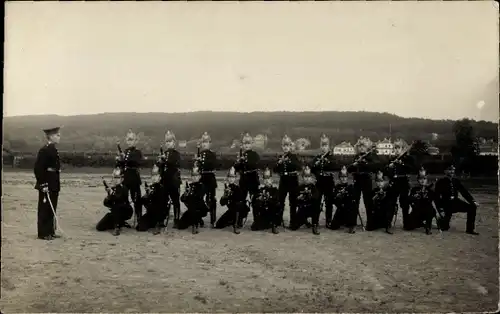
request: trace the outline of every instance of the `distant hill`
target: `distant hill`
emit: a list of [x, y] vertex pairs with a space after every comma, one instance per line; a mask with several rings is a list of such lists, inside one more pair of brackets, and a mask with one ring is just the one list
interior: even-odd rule
[[[305, 137], [311, 141], [311, 148], [318, 148], [320, 135], [325, 132], [335, 144], [344, 141], [354, 142], [360, 136], [367, 136], [376, 141], [392, 135], [393, 138], [401, 137], [409, 142], [415, 139], [431, 140], [433, 132], [439, 134], [439, 140], [435, 143], [438, 147], [449, 146], [454, 138], [452, 131], [453, 120], [434, 120], [414, 118], [403, 118], [389, 113], [361, 112], [261, 112], [246, 113], [225, 112], [206, 112], [185, 113], [109, 113], [93, 115], [65, 116], [50, 115], [38, 116], [21, 116], [4, 118], [4, 143], [6, 148], [13, 151], [34, 152], [45, 142], [41, 128], [56, 125], [64, 125], [62, 142], [60, 146], [61, 151], [100, 152], [116, 151], [116, 140], [123, 140], [124, 136], [129, 128], [139, 133], [141, 138], [139, 146], [147, 152], [158, 151], [166, 130], [172, 130], [179, 140], [187, 140], [187, 150], [194, 150], [196, 140], [205, 131], [210, 132], [215, 149], [229, 151], [233, 140], [240, 138], [242, 132], [249, 132], [253, 135], [264, 134], [268, 139], [267, 146], [270, 151], [279, 149], [282, 136], [286, 133], [294, 139]], [[496, 139], [498, 124], [481, 121], [473, 124], [478, 136]]]

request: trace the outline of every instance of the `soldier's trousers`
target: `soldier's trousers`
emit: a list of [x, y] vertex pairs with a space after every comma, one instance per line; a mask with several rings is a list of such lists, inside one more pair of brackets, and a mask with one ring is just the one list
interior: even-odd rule
[[132, 207], [128, 204], [121, 205], [115, 206], [97, 223], [96, 228], [97, 231], [102, 231], [111, 230], [117, 227], [121, 227], [125, 224], [126, 220], [130, 219], [133, 215], [133, 211]]
[[244, 199], [246, 200], [249, 193], [251, 198], [255, 195], [258, 190], [260, 184], [259, 177], [257, 171], [253, 172], [247, 173], [242, 174], [239, 181], [239, 185], [242, 191]]
[[278, 190], [278, 194], [280, 206], [281, 216], [283, 222], [283, 217], [285, 205], [285, 201], [288, 194], [289, 197], [289, 206], [290, 220], [289, 224], [292, 225], [296, 217], [297, 202], [298, 192], [298, 176], [288, 176], [282, 175], [280, 178]]
[[[167, 202], [169, 201], [170, 201], [173, 207], [174, 219], [175, 220], [181, 219], [180, 218], [180, 188], [179, 186], [171, 185], [164, 185], [164, 192], [167, 197]], [[164, 206], [167, 206], [167, 216], [170, 215], [170, 207], [168, 203]]]
[[350, 206], [340, 204], [336, 206], [336, 209], [331, 225], [334, 229], [344, 226], [349, 228], [357, 226], [357, 215], [358, 213], [356, 208], [354, 205]]
[[455, 199], [449, 201], [445, 203], [443, 207], [445, 215], [439, 224], [442, 230], [449, 230], [450, 226], [450, 222], [453, 214], [456, 213], [467, 213], [466, 231], [474, 231], [475, 227], [475, 222], [477, 211], [477, 205], [468, 203], [460, 199]]
[[207, 173], [201, 175], [201, 181], [205, 188], [206, 192], [205, 201], [209, 208], [210, 218], [210, 223], [215, 226], [216, 219], [216, 215], [217, 203], [216, 196], [217, 182], [214, 173]]
[[55, 233], [55, 217], [48, 199], [47, 198], [44, 204], [43, 199], [49, 196], [55, 211], [57, 210], [58, 198], [59, 192], [52, 192], [46, 193], [39, 191], [38, 199], [37, 220], [38, 237], [44, 237], [56, 234]]
[[365, 206], [366, 216], [366, 221], [368, 225], [372, 219], [373, 221], [373, 210], [371, 210], [372, 206], [372, 180], [370, 174], [356, 174], [354, 182], [354, 198], [356, 202], [356, 212], [359, 212], [359, 207], [361, 199], [361, 193], [363, 196], [363, 201]]
[[409, 209], [410, 205], [409, 198], [410, 186], [408, 177], [401, 177], [403, 178], [392, 179], [390, 183], [391, 187], [390, 188], [390, 196], [393, 208], [397, 208], [399, 198], [399, 206], [401, 207], [403, 216], [403, 228], [406, 229], [410, 226]]
[[196, 225], [200, 226], [200, 222], [203, 218], [205, 216], [203, 215], [203, 211], [198, 209], [191, 209], [187, 208], [189, 209], [183, 213], [178, 223], [178, 228], [179, 230], [183, 230], [188, 228], [191, 226]]
[[297, 230], [302, 226], [307, 223], [307, 219], [311, 216], [311, 221], [313, 225], [318, 225], [319, 223], [319, 218], [321, 210], [320, 208], [320, 204], [316, 203], [312, 205], [300, 206], [299, 206], [297, 211], [296, 216], [292, 223], [290, 225], [290, 229], [293, 230]]
[[228, 210], [218, 219], [215, 225], [216, 230], [217, 229], [222, 229], [229, 226], [234, 226], [236, 222], [237, 215], [238, 217], [238, 223], [246, 218], [249, 212], [248, 208], [246, 204], [240, 203], [242, 204], [228, 206]]
[[[319, 197], [320, 205], [324, 199], [325, 207], [325, 216], [326, 223], [327, 227], [332, 221], [333, 209], [332, 193], [334, 186], [334, 180], [332, 176], [319, 176], [316, 185], [318, 189], [319, 193]], [[321, 207], [320, 210], [321, 212]]]
[[143, 215], [136, 228], [136, 230], [141, 232], [146, 231], [157, 226], [163, 226], [168, 214], [168, 209], [162, 204], [155, 204], [147, 208], [147, 214]]
[[265, 230], [270, 228], [274, 225], [277, 226], [281, 225], [282, 217], [281, 208], [275, 207], [266, 208], [262, 208], [254, 207], [253, 210], [254, 216], [254, 220], [251, 226], [251, 230], [256, 231]]
[[435, 209], [431, 206], [418, 206], [414, 205], [411, 212], [408, 217], [407, 228], [406, 230], [414, 230], [418, 228], [423, 227], [430, 230], [432, 227], [432, 222], [434, 218], [435, 214]]
[[142, 198], [141, 200], [142, 195], [141, 190], [141, 186], [137, 184], [132, 185], [128, 186], [127, 187], [129, 191], [130, 198], [131, 198], [134, 205], [134, 211], [137, 218], [137, 221], [141, 221], [140, 220], [142, 216]]

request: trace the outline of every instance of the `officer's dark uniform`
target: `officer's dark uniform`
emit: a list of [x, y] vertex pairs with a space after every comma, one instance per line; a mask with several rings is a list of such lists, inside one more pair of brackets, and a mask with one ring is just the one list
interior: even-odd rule
[[[242, 189], [238, 185], [229, 183], [225, 185], [224, 195], [220, 198], [220, 206], [227, 206], [228, 210], [219, 218], [215, 225], [215, 228], [222, 229], [229, 226], [233, 225], [233, 233], [238, 234], [241, 232], [238, 229], [240, 226], [239, 222], [243, 220], [247, 217], [250, 210], [246, 202]], [[228, 177], [236, 178], [236, 172], [233, 166], [228, 173]]]
[[[301, 164], [296, 154], [289, 152], [281, 156], [273, 170], [280, 175], [279, 186], [279, 201], [281, 208], [281, 214], [283, 217], [286, 196], [289, 195], [290, 221], [290, 225], [292, 225], [295, 219], [297, 206], [296, 202], [298, 194], [298, 184], [299, 186], [298, 177], [299, 173], [298, 172], [301, 168]], [[282, 141], [282, 146], [287, 146], [291, 148], [292, 142], [288, 136], [285, 136]]]
[[[244, 199], [245, 201], [249, 193], [251, 199], [258, 189], [260, 184], [259, 179], [258, 170], [258, 166], [260, 159], [259, 154], [251, 149], [240, 153], [241, 155], [234, 166], [236, 170], [240, 175], [239, 185], [242, 191]], [[253, 139], [249, 134], [246, 134], [241, 141], [244, 143], [252, 143]]]
[[[453, 214], [459, 212], [467, 213], [466, 232], [475, 235], [479, 234], [475, 230], [475, 221], [477, 210], [477, 205], [473, 197], [462, 184], [459, 179], [454, 177], [455, 168], [452, 164], [447, 170], [449, 175], [437, 181], [435, 187], [436, 198], [435, 203], [437, 208], [444, 213], [444, 218], [440, 221], [439, 225], [443, 231], [449, 230], [450, 226], [450, 222]], [[458, 192], [465, 198], [466, 202], [458, 198]]]
[[[161, 180], [166, 196], [167, 216], [170, 212], [170, 201], [173, 206], [174, 216], [174, 227], [177, 227], [180, 216], [180, 189], [181, 181], [180, 170], [181, 155], [175, 148], [170, 148], [165, 151], [163, 156], [160, 156], [160, 160], [157, 164], [161, 176]], [[165, 136], [165, 141], [175, 141], [175, 136], [172, 132], [168, 131]]]
[[[117, 166], [121, 168], [124, 174], [124, 181], [123, 183], [127, 188], [129, 190], [130, 196], [134, 204], [134, 209], [137, 220], [139, 222], [142, 216], [141, 191], [141, 185], [142, 183], [140, 175], [140, 169], [142, 165], [143, 161], [143, 155], [141, 151], [134, 146], [125, 149], [123, 158], [118, 158]], [[134, 135], [130, 130], [127, 136]]]
[[[395, 212], [391, 198], [390, 193], [390, 189], [386, 186], [381, 187], [377, 186], [373, 190], [371, 194], [372, 195], [372, 203], [371, 212], [368, 219], [367, 224], [366, 230], [369, 231], [378, 230], [376, 229], [385, 228], [386, 233], [393, 234], [390, 230], [394, 216]], [[378, 183], [385, 182], [384, 177], [382, 172], [378, 172], [377, 176], [375, 181]]]
[[[38, 195], [37, 224], [38, 234], [38, 239], [49, 240], [59, 237], [55, 232], [55, 218], [52, 209], [56, 212], [58, 203], [58, 198], [61, 187], [60, 182], [60, 160], [57, 148], [54, 143], [49, 142], [39, 150], [34, 168], [34, 172], [36, 180], [35, 189], [39, 190]], [[59, 132], [60, 127], [55, 128], [47, 129], [43, 130], [48, 137]], [[47, 193], [43, 192], [44, 187], [48, 189]], [[50, 207], [52, 202], [53, 209]]]
[[[192, 230], [193, 234], [197, 234], [199, 230], [200, 223], [204, 217], [208, 214], [209, 210], [204, 200], [205, 194], [205, 185], [200, 181], [195, 181], [189, 184], [186, 181], [186, 187], [184, 192], [181, 197], [181, 201], [186, 205], [187, 209], [182, 215], [179, 221], [178, 225], [178, 229], [182, 230], [192, 226]], [[199, 175], [199, 170], [195, 167], [192, 171], [192, 175]]]
[[404, 156], [390, 163], [385, 169], [385, 173], [389, 179], [389, 183], [391, 199], [395, 209], [398, 205], [398, 197], [399, 199], [399, 206], [401, 207], [403, 216], [403, 227], [406, 231], [410, 229], [409, 220], [409, 209], [410, 205], [409, 200], [410, 185], [409, 180], [409, 175], [413, 167], [413, 161], [411, 157], [405, 154]]
[[[419, 183], [419, 186], [411, 188], [409, 196], [410, 204], [412, 209], [408, 217], [409, 220], [407, 226], [407, 230], [413, 230], [424, 226], [426, 234], [431, 234], [432, 222], [436, 212], [433, 202], [434, 202], [435, 198], [434, 192], [429, 185], [423, 185]], [[427, 179], [426, 171], [422, 168], [419, 172], [417, 179]]]
[[[325, 209], [326, 227], [329, 227], [332, 219], [333, 207], [331, 196], [331, 192], [335, 186], [334, 179], [335, 162], [332, 154], [330, 150], [328, 152], [316, 156], [313, 161], [311, 166], [312, 172], [316, 178], [317, 181], [316, 186], [319, 191], [320, 203], [322, 198], [324, 199]], [[323, 135], [320, 142], [322, 146], [329, 146], [329, 138]]]
[[308, 166], [304, 167], [303, 175], [305, 180], [309, 180], [309, 182], [305, 182], [299, 186], [299, 190], [297, 198], [298, 211], [297, 212], [296, 217], [292, 222], [290, 226], [290, 230], [298, 230], [303, 225], [307, 223], [307, 219], [311, 218], [313, 229], [312, 227], [313, 234], [318, 235], [320, 234], [318, 229], [320, 212], [321, 212], [320, 204], [320, 193], [316, 185], [315, 179], [312, 175]]
[[337, 230], [344, 226], [348, 227], [348, 233], [355, 233], [354, 229], [357, 224], [357, 220], [358, 210], [355, 195], [356, 195], [354, 185], [347, 182], [348, 174], [346, 167], [344, 165], [339, 175], [340, 182], [335, 186], [331, 197], [334, 205], [337, 207], [330, 228], [333, 230]]
[[138, 224], [135, 230], [142, 232], [146, 231], [155, 227], [154, 234], [160, 234], [161, 228], [165, 226], [165, 221], [168, 215], [168, 209], [165, 205], [168, 197], [165, 193], [165, 189], [160, 180], [160, 182], [153, 183], [153, 184], [147, 188], [146, 193], [142, 198], [142, 203], [146, 209], [146, 213]]
[[256, 193], [252, 199], [253, 221], [251, 228], [252, 231], [257, 231], [272, 228], [272, 232], [275, 234], [279, 234], [278, 227], [282, 221], [282, 210], [279, 201], [279, 190], [269, 182], [272, 176], [270, 171], [267, 167], [264, 171], [263, 176], [264, 184], [260, 186]]
[[[216, 218], [216, 210], [217, 204], [216, 195], [217, 183], [215, 175], [215, 172], [217, 164], [217, 158], [215, 152], [209, 149], [205, 150], [202, 150], [197, 158], [196, 162], [196, 166], [198, 167], [201, 174], [201, 182], [204, 186], [205, 192], [205, 201], [209, 208], [210, 212], [210, 222], [213, 228], [215, 226]], [[211, 138], [206, 131], [202, 136], [201, 141], [211, 143]]]
[[[133, 211], [128, 199], [128, 188], [121, 182], [111, 188], [103, 202], [104, 206], [110, 209], [110, 212], [105, 215], [96, 225], [96, 230], [101, 231], [114, 230], [112, 235], [119, 235], [120, 233], [121, 227], [126, 226], [126, 221], [132, 217]], [[123, 179], [123, 175], [119, 169], [115, 169], [113, 177]]]
[[359, 211], [359, 206], [361, 198], [361, 194], [363, 194], [363, 199], [367, 216], [366, 219], [368, 225], [368, 221], [372, 219], [369, 215], [373, 212], [370, 208], [372, 204], [372, 177], [371, 173], [374, 172], [373, 165], [375, 161], [375, 154], [371, 153], [367, 154], [364, 158], [361, 157], [365, 155], [365, 153], [360, 153], [355, 156], [356, 163], [348, 167], [347, 169], [349, 173], [352, 173], [354, 184], [354, 189], [357, 211]]

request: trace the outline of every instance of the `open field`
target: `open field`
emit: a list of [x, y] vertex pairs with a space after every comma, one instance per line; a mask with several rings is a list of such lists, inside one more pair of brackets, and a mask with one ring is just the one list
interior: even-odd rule
[[[49, 242], [36, 240], [36, 193], [31, 172], [5, 172], [3, 178], [2, 267], [2, 293], [1, 308], [3, 313], [24, 312], [329, 312], [455, 312], [496, 310], [498, 302], [498, 186], [467, 182], [481, 207], [477, 230], [481, 235], [474, 237], [465, 234], [465, 214], [459, 214], [452, 222], [451, 230], [441, 235], [436, 231], [427, 237], [422, 230], [403, 233], [400, 220], [393, 236], [380, 232], [358, 232], [352, 235], [339, 231], [322, 230], [321, 236], [314, 236], [308, 228], [293, 232], [286, 230], [275, 236], [269, 232], [250, 232], [251, 215], [241, 235], [233, 235], [229, 229], [218, 231], [204, 228], [194, 237], [189, 231], [168, 230], [166, 234], [156, 236], [127, 229], [118, 237], [95, 231], [95, 224], [108, 211], [101, 205], [105, 195], [99, 174], [63, 174], [58, 213], [66, 237]], [[219, 215], [225, 210], [218, 207]]]

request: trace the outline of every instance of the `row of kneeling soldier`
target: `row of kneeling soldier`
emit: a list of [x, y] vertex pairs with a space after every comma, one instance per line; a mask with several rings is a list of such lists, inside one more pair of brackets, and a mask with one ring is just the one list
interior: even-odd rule
[[[96, 226], [99, 231], [109, 230], [118, 235], [123, 227], [132, 228], [127, 222], [134, 215], [134, 225], [137, 231], [146, 231], [152, 229], [154, 234], [158, 234], [168, 225], [171, 207], [173, 207], [174, 228], [185, 229], [191, 227], [193, 233], [198, 233], [200, 227], [204, 227], [204, 218], [209, 215], [211, 227], [220, 229], [231, 226], [237, 235], [245, 224], [251, 210], [253, 215], [251, 230], [262, 230], [271, 229], [276, 235], [284, 224], [285, 199], [289, 198], [289, 229], [296, 230], [303, 226], [310, 227], [315, 235], [319, 234], [319, 218], [324, 206], [325, 212], [326, 228], [335, 230], [345, 227], [349, 233], [354, 233], [358, 222], [368, 231], [383, 229], [390, 234], [398, 212], [398, 203], [402, 210], [403, 228], [410, 231], [423, 226], [427, 234], [431, 233], [432, 220], [436, 218], [440, 230], [448, 230], [453, 212], [467, 212], [466, 233], [475, 234], [475, 218], [478, 204], [455, 176], [455, 168], [451, 164], [446, 170], [446, 176], [429, 185], [424, 168], [419, 170], [417, 186], [411, 188], [408, 174], [414, 169], [407, 149], [382, 169], [374, 169], [375, 159], [374, 148], [361, 141], [356, 147], [358, 152], [352, 165], [342, 167], [338, 175], [339, 182], [335, 183], [335, 173], [338, 168], [331, 153], [328, 136], [323, 135], [320, 140], [322, 153], [315, 157], [310, 165], [304, 164], [293, 150], [293, 142], [286, 134], [282, 140], [282, 153], [272, 170], [279, 175], [279, 183], [275, 187], [270, 169], [266, 168], [260, 178], [258, 169], [259, 155], [252, 149], [253, 139], [248, 133], [243, 136], [240, 151], [235, 163], [228, 174], [219, 206], [227, 206], [227, 210], [217, 221], [217, 181], [215, 176], [216, 154], [210, 149], [211, 139], [207, 132], [202, 135], [191, 173], [191, 183], [187, 182], [181, 196], [180, 154], [175, 148], [175, 135], [170, 131], [166, 132], [164, 146], [153, 168], [151, 185], [144, 184], [146, 194], [142, 195], [140, 170], [143, 160], [143, 154], [136, 146], [139, 138], [130, 129], [126, 136], [127, 149], [123, 150], [118, 144], [118, 155], [111, 186], [104, 182], [107, 193], [104, 204], [110, 210]], [[55, 147], [60, 138], [60, 127], [45, 130], [48, 141], [47, 145], [40, 149], [35, 167], [36, 187], [39, 191], [38, 222], [39, 238], [48, 240], [56, 238], [54, 221], [60, 187], [59, 175], [60, 169], [59, 156]], [[359, 210], [361, 194], [366, 208], [366, 227]], [[181, 215], [181, 201], [188, 209]], [[373, 176], [375, 172], [376, 186], [373, 190]], [[466, 200], [458, 199], [459, 192]], [[354, 183], [349, 183], [349, 175]]]

